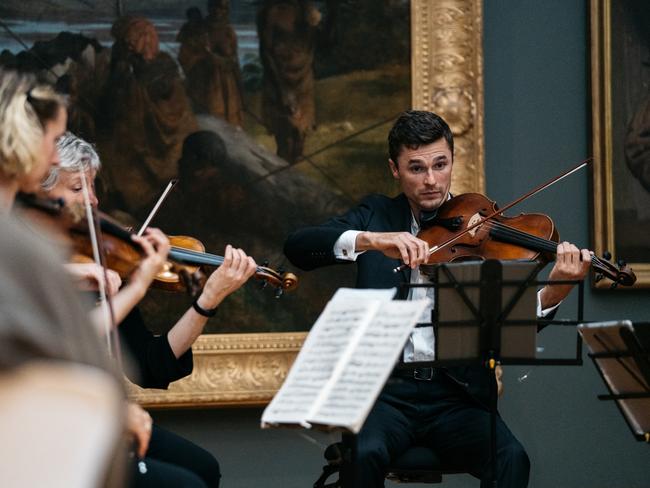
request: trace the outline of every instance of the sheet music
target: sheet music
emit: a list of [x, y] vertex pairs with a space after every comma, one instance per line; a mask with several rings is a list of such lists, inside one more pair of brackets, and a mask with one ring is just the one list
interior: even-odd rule
[[369, 321], [380, 306], [382, 300], [389, 300], [395, 293], [395, 289], [373, 290], [342, 289], [336, 292], [312, 328], [281, 389], [265, 410], [262, 419], [262, 426], [275, 423], [300, 423], [307, 427], [305, 420], [325, 386], [332, 376], [334, 369], [341, 358], [354, 344], [354, 339]]
[[340, 361], [332, 376], [332, 380], [321, 393], [313, 413], [307, 420], [313, 423], [345, 427], [357, 434], [360, 429], [392, 370], [412, 329], [423, 311], [430, 304], [428, 299], [412, 301], [391, 301], [382, 303], [377, 312], [362, 334], [354, 347], [347, 351], [347, 356]]

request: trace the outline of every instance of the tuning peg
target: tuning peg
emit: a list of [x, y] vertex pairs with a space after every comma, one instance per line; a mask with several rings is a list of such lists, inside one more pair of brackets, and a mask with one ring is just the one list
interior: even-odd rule
[[276, 288], [275, 294], [275, 298], [277, 299], [281, 297], [283, 293], [283, 289], [280, 287], [278, 288]]
[[269, 262], [268, 260], [264, 260], [261, 264], [262, 267], [267, 267], [269, 266]]
[[610, 287], [611, 290], [612, 288], [612, 290], [617, 288], [619, 284], [618, 282], [613, 282]]
[[277, 269], [277, 273], [280, 275], [284, 275], [285, 271], [285, 269], [281, 267]]
[[595, 283], [597, 283], [603, 279], [604, 277], [605, 276], [601, 273], [597, 273], [594, 278]]
[[612, 255], [609, 251], [605, 251], [603, 254], [603, 258], [607, 260], [611, 260], [612, 256]]
[[618, 259], [617, 262], [619, 268], [624, 268], [626, 265], [626, 261], [622, 259]]

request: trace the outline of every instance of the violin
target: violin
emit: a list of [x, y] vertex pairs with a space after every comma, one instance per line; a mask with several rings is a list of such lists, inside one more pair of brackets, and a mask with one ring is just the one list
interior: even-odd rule
[[[494, 259], [503, 260], [537, 260], [546, 262], [554, 260], [559, 239], [559, 234], [551, 218], [546, 215], [537, 213], [523, 214], [513, 217], [505, 217], [499, 209], [496, 203], [483, 195], [475, 193], [466, 193], [449, 199], [440, 206], [434, 218], [429, 221], [422, 221], [422, 229], [417, 236], [432, 246], [427, 264], [422, 266], [425, 272], [428, 265], [445, 262]], [[637, 278], [631, 268], [623, 263], [617, 266], [603, 258], [592, 255], [591, 266], [597, 273], [597, 279], [604, 277], [611, 279], [616, 285], [632, 286]]]
[[[184, 271], [193, 276], [202, 265], [217, 267], [223, 264], [224, 257], [206, 252], [203, 244], [195, 238], [187, 236], [168, 236], [171, 246], [169, 257], [175, 266], [165, 268], [156, 278], [154, 282], [160, 288], [172, 291], [182, 291], [183, 286], [187, 287], [187, 278], [183, 279]], [[297, 286], [298, 278], [294, 273], [276, 271], [266, 266], [257, 266], [254, 277], [263, 282], [265, 286], [269, 284], [276, 289], [276, 297], [280, 296], [284, 291], [291, 291]]]
[[[169, 291], [194, 291], [195, 287], [188, 279], [195, 277], [201, 266], [219, 267], [223, 262], [225, 257], [205, 252], [205, 248], [199, 240], [188, 236], [168, 236], [171, 246], [168, 262], [151, 285]], [[66, 236], [66, 243], [70, 245], [79, 256], [92, 256], [92, 246], [86, 222], [83, 218], [82, 209], [64, 205], [62, 201], [41, 199], [32, 195], [21, 195], [20, 201], [24, 207], [36, 211], [36, 218], [50, 228], [64, 229]], [[143, 253], [139, 245], [131, 239], [132, 233], [121, 224], [105, 213], [96, 210], [97, 217], [102, 234], [102, 240], [106, 267], [115, 271], [123, 278], [127, 278], [140, 263], [143, 257]], [[277, 298], [285, 291], [291, 291], [297, 286], [298, 280], [294, 273], [276, 271], [265, 266], [257, 266], [255, 278], [275, 288]]]
[[[198, 240], [189, 236], [167, 236], [170, 241], [171, 247], [168, 257], [169, 261], [154, 280], [152, 286], [169, 291], [192, 291], [195, 287], [187, 280], [195, 277], [201, 266], [210, 266], [217, 267], [224, 263], [224, 257], [206, 252], [203, 244]], [[109, 216], [100, 213], [100, 226], [104, 239], [104, 247], [108, 268], [112, 269], [125, 279], [138, 266], [142, 256], [142, 252], [138, 245], [131, 239], [132, 233]], [[298, 280], [295, 274], [287, 272], [279, 272], [265, 266], [256, 266], [255, 278], [262, 281], [265, 285], [271, 285], [276, 291], [277, 298], [285, 291], [291, 291], [297, 286]], [[71, 234], [75, 250], [82, 254], [88, 254], [90, 250], [90, 243], [83, 228], [76, 227], [71, 229]]]

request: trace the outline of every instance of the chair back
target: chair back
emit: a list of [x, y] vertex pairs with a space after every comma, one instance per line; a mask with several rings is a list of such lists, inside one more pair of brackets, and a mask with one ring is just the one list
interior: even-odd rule
[[122, 435], [123, 419], [123, 401], [118, 383], [108, 373], [90, 366], [52, 361], [40, 361], [0, 374], [0, 470], [3, 486], [15, 488], [45, 486], [52, 487], [83, 488], [103, 486]]

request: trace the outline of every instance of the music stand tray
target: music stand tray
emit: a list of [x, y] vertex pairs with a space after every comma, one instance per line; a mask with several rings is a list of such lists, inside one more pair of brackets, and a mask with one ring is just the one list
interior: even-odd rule
[[636, 439], [650, 443], [650, 343], [640, 340], [634, 325], [628, 320], [599, 322], [580, 324], [578, 329], [589, 350], [589, 354], [610, 394], [597, 396], [601, 400], [614, 400]]
[[436, 361], [440, 364], [471, 360], [478, 362], [487, 360], [490, 353], [499, 361], [525, 359], [535, 359], [537, 327], [536, 315], [537, 293], [534, 284], [539, 268], [538, 263], [527, 261], [491, 261], [486, 263], [476, 262], [450, 263], [436, 267], [431, 279], [435, 287], [435, 304], [432, 319], [434, 326]]

